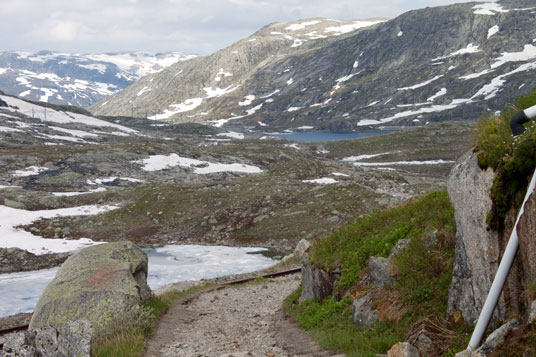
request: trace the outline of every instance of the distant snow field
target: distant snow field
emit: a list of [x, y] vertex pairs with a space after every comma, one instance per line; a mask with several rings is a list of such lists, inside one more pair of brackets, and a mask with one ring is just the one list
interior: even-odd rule
[[29, 224], [41, 218], [93, 215], [103, 213], [118, 208], [117, 206], [109, 205], [93, 205], [68, 208], [36, 211], [30, 211], [12, 208], [6, 206], [0, 205], [0, 247], [5, 248], [15, 247], [26, 250], [35, 254], [57, 253], [73, 251], [97, 243], [87, 238], [83, 238], [78, 240], [62, 239], [48, 239], [37, 236], [16, 227]]
[[157, 171], [172, 168], [178, 166], [188, 168], [193, 168], [195, 174], [208, 174], [222, 172], [260, 173], [263, 171], [259, 168], [254, 166], [236, 163], [229, 164], [215, 163], [182, 157], [174, 153], [167, 155], [153, 155], [148, 158], [139, 160], [131, 161], [142, 166], [143, 171]]

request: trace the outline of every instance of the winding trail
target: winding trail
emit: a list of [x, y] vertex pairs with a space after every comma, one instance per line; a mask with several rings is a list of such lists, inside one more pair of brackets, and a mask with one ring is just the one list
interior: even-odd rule
[[219, 287], [200, 294], [182, 303], [175, 304], [161, 320], [155, 332], [147, 342], [145, 356], [160, 356], [164, 357], [179, 356], [214, 356], [218, 357], [269, 356], [277, 357], [332, 356], [332, 352], [322, 350], [311, 337], [286, 318], [282, 310], [283, 300], [300, 285], [300, 274], [293, 274], [258, 283], [245, 285]]

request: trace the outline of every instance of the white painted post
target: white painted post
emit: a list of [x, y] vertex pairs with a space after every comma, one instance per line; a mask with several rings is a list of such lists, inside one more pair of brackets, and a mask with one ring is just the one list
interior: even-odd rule
[[524, 205], [530, 195], [534, 190], [536, 183], [536, 170], [533, 175], [515, 224], [495, 277], [475, 328], [467, 349], [472, 350], [476, 349], [479, 345], [488, 325], [503, 288], [505, 282], [518, 248], [518, 243], [517, 226], [520, 218], [524, 211]]
[[[536, 170], [535, 170], [525, 196], [507, 245], [488, 295], [485, 302], [467, 349], [471, 351], [478, 347], [486, 330], [503, 288], [506, 279], [509, 272], [518, 249], [518, 243], [517, 226], [520, 218], [524, 211], [524, 206], [530, 195], [534, 190], [536, 183]], [[516, 133], [511, 125], [514, 135], [524, 132], [524, 129], [521, 124], [536, 117], [536, 105], [518, 113], [517, 115], [523, 115], [522, 119], [517, 118], [521, 131]], [[513, 117], [512, 121], [516, 121]]]

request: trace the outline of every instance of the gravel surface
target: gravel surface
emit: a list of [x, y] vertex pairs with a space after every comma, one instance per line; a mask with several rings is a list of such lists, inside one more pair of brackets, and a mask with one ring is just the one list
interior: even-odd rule
[[182, 304], [176, 304], [162, 319], [155, 333], [148, 342], [145, 356], [215, 356], [219, 357], [260, 356], [330, 356], [334, 354], [324, 351], [304, 332], [291, 322], [286, 319], [281, 309], [284, 299], [300, 285], [300, 274], [294, 274], [258, 283], [230, 287], [220, 287], [200, 295]]

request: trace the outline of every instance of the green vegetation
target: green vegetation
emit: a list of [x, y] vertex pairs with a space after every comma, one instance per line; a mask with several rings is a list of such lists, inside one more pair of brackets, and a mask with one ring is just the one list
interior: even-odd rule
[[394, 264], [396, 271], [395, 286], [372, 291], [373, 307], [380, 311], [380, 321], [369, 329], [357, 326], [352, 322], [350, 298], [343, 298], [339, 301], [329, 298], [321, 302], [312, 300], [298, 304], [300, 289], [288, 297], [285, 303], [286, 312], [314, 336], [323, 347], [343, 352], [350, 356], [373, 356], [379, 353], [385, 353], [395, 343], [402, 340], [414, 324], [424, 318], [435, 318], [442, 323], [441, 327], [457, 331], [441, 343], [444, 354], [450, 355], [466, 346], [467, 332], [463, 323], [449, 322], [442, 320], [446, 313], [449, 287], [451, 281], [454, 258], [455, 228], [453, 213], [446, 191], [437, 191], [412, 200], [398, 207], [374, 213], [369, 216], [356, 218], [351, 224], [334, 232], [330, 236], [314, 244], [311, 255], [315, 265], [328, 270], [341, 269], [339, 292], [341, 296], [354, 296], [371, 288], [359, 284], [370, 256], [387, 256], [400, 238], [407, 238], [411, 242], [395, 257]]
[[502, 231], [504, 227], [504, 220], [507, 213], [512, 207], [518, 209], [521, 205], [528, 184], [528, 180], [536, 165], [536, 127], [534, 121], [526, 126], [527, 130], [523, 135], [514, 138], [511, 133], [509, 125], [512, 116], [520, 110], [536, 105], [536, 88], [531, 93], [520, 97], [515, 104], [515, 109], [509, 108], [502, 111], [499, 116], [490, 116], [481, 120], [478, 127], [478, 135], [476, 144], [479, 166], [484, 169], [490, 167], [494, 169], [497, 174], [493, 184], [491, 195], [493, 205], [488, 217], [488, 225], [495, 230]]
[[136, 321], [127, 329], [119, 331], [113, 335], [98, 339], [92, 342], [92, 357], [125, 357], [138, 356], [142, 355], [146, 337], [150, 335], [156, 326], [159, 318], [164, 315], [167, 311], [176, 301], [180, 300], [204, 290], [209, 287], [206, 285], [198, 285], [184, 291], [170, 291], [158, 296], [153, 296], [149, 301]]
[[377, 212], [373, 214], [355, 219], [351, 224], [334, 232], [325, 239], [320, 240], [314, 245], [311, 256], [311, 261], [317, 266], [330, 271], [340, 267], [341, 275], [339, 286], [344, 290], [355, 284], [363, 268], [367, 266], [369, 257], [374, 256], [387, 257], [398, 241], [403, 238], [412, 239], [420, 238], [424, 233], [436, 230], [452, 236], [455, 231], [455, 225], [453, 217], [454, 212], [448, 199], [447, 191], [435, 191], [421, 198], [412, 200], [395, 208]]

